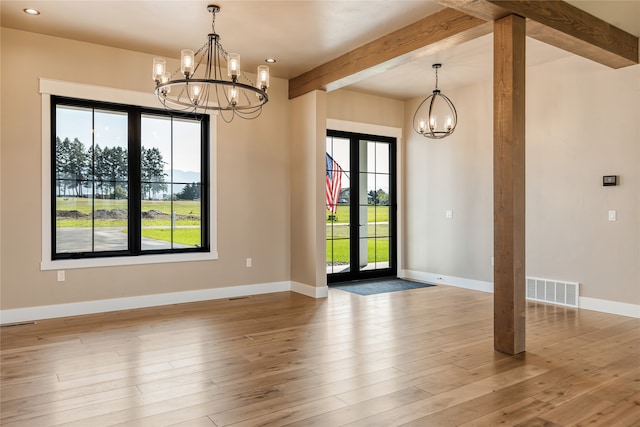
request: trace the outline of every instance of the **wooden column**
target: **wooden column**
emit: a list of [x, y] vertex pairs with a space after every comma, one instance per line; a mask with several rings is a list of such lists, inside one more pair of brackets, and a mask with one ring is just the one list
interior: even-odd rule
[[525, 18], [515, 15], [510, 15], [495, 21], [494, 27], [494, 246], [494, 350], [509, 354], [518, 354], [525, 350], [525, 190]]

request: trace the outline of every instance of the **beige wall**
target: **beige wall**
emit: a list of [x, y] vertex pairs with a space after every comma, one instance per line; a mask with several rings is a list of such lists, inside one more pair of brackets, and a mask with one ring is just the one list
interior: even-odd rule
[[[639, 196], [640, 175], [640, 65], [614, 70], [578, 57], [571, 57], [529, 70], [527, 91], [527, 273], [531, 276], [581, 282], [583, 296], [636, 304], [640, 304], [640, 273], [638, 259], [640, 252], [640, 200]], [[619, 175], [620, 185], [615, 187], [602, 187], [602, 175]], [[617, 222], [608, 222], [608, 210], [617, 210]]]
[[[405, 269], [476, 280], [493, 282], [491, 259], [493, 249], [493, 209], [491, 84], [478, 84], [451, 91], [446, 91], [446, 95], [452, 99], [458, 111], [459, 123], [454, 135], [442, 140], [432, 140], [416, 134], [412, 127], [413, 115], [421, 99], [407, 101], [405, 120], [406, 138], [405, 163], [405, 212], [407, 234], [405, 238]], [[453, 210], [453, 219], [445, 219], [446, 210]]]
[[292, 125], [291, 130], [291, 281], [316, 287], [326, 287], [326, 263], [324, 205], [325, 144], [326, 132], [326, 92], [314, 91], [291, 100]]
[[[2, 205], [1, 230], [2, 235], [1, 308], [8, 309], [242, 285], [288, 281], [290, 276], [290, 220], [289, 133], [290, 122], [287, 81], [273, 78], [271, 82], [269, 103], [259, 119], [247, 122], [238, 120], [229, 125], [219, 122], [217, 143], [218, 193], [218, 260], [213, 261], [79, 269], [67, 270], [65, 282], [56, 282], [56, 271], [40, 271], [41, 253], [41, 98], [38, 92], [38, 77], [146, 92], [153, 90], [149, 71], [153, 56], [134, 52], [2, 28], [1, 100], [2, 144], [0, 201]], [[250, 256], [254, 267], [246, 269], [244, 260]]]
[[342, 89], [327, 93], [327, 118], [347, 121], [359, 123], [364, 123], [382, 126], [402, 128], [404, 120], [404, 103], [401, 101]]
[[[640, 167], [640, 65], [615, 71], [578, 57], [570, 57], [547, 64], [527, 69], [527, 143], [526, 274], [530, 276], [582, 283], [581, 296], [633, 304], [640, 304]], [[454, 135], [439, 142], [429, 141], [408, 131], [405, 161], [406, 181], [406, 269], [490, 282], [494, 279], [491, 258], [493, 250], [492, 141], [492, 81], [484, 82], [447, 92], [459, 110], [459, 124]], [[618, 174], [622, 184], [617, 187], [601, 187], [602, 175]], [[406, 123], [407, 129], [419, 99], [406, 102]], [[606, 212], [611, 209], [617, 210], [618, 222], [608, 222]], [[445, 219], [446, 209], [453, 209], [453, 219]]]

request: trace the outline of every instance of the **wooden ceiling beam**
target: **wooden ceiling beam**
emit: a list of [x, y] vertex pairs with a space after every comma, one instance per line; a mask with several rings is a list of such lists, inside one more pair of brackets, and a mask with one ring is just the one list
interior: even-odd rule
[[493, 24], [453, 9], [447, 8], [396, 31], [364, 45], [298, 76], [289, 81], [289, 100], [314, 90], [334, 90], [381, 73], [402, 64], [407, 63], [423, 55], [430, 55], [487, 34], [491, 33]]
[[528, 36], [554, 46], [616, 69], [639, 63], [638, 38], [564, 1], [558, 0], [539, 1], [529, 0], [434, 0], [439, 3], [484, 20], [497, 20], [511, 14], [515, 14], [527, 18], [526, 31]]

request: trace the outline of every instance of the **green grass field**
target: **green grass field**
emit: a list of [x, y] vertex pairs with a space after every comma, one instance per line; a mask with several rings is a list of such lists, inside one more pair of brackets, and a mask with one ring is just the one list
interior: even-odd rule
[[[367, 205], [368, 222], [389, 222], [389, 206], [379, 205], [375, 206], [373, 205]], [[326, 210], [326, 222], [347, 223], [349, 222], [349, 206], [339, 205], [337, 207], [337, 211], [335, 215], [336, 220], [331, 220], [329, 216], [333, 215], [331, 211]]]
[[[348, 263], [350, 256], [350, 240], [327, 240], [326, 242], [327, 262], [335, 262]], [[376, 239], [370, 238], [367, 243], [368, 247], [368, 262], [389, 262], [389, 238], [378, 238]]]
[[[173, 235], [173, 241], [176, 243], [191, 246], [201, 245], [201, 241], [200, 228], [179, 228], [174, 230]], [[163, 228], [161, 229], [142, 229], [142, 236], [148, 238], [165, 241], [171, 241], [171, 228]]]
[[[367, 206], [369, 224], [367, 228], [368, 237], [368, 262], [389, 262], [389, 206], [373, 206]], [[327, 262], [349, 262], [350, 250], [350, 243], [349, 236], [350, 230], [348, 225], [346, 225], [349, 221], [349, 206], [339, 206], [336, 215], [336, 220], [330, 220], [329, 217], [332, 213], [327, 210], [326, 239], [326, 248]], [[370, 224], [375, 222], [385, 222], [385, 224]]]
[[[92, 201], [96, 210], [101, 209], [127, 209], [128, 199], [122, 199], [117, 200], [109, 199], [100, 199], [78, 198], [68, 197], [70, 198], [56, 197], [56, 210], [77, 210], [82, 213], [86, 214], [90, 214], [92, 209]], [[200, 216], [200, 201], [193, 201], [179, 200], [173, 202], [173, 208], [178, 215], [189, 215]], [[156, 210], [167, 213], [171, 213], [172, 202], [163, 200], [142, 200], [142, 211]]]

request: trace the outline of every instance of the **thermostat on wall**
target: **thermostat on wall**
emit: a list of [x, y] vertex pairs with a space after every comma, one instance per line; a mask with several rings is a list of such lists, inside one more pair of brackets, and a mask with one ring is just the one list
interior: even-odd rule
[[616, 175], [612, 175], [610, 176], [603, 176], [603, 186], [616, 186], [617, 184], [617, 177]]

